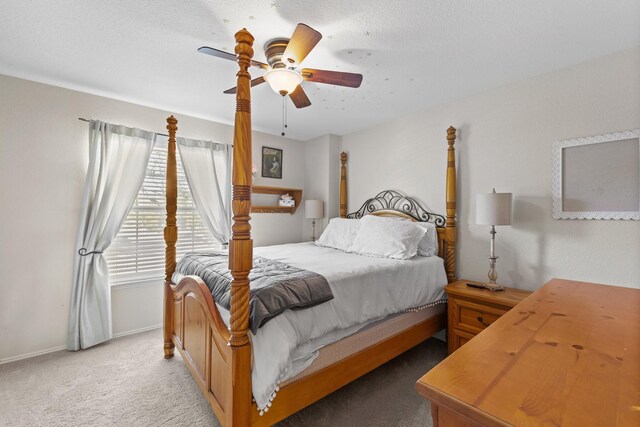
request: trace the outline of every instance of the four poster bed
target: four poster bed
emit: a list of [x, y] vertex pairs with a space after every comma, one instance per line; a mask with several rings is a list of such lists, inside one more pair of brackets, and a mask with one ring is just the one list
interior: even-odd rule
[[[176, 276], [177, 205], [176, 144], [177, 120], [172, 116], [167, 119], [169, 136], [166, 183], [167, 221], [165, 230], [166, 254], [164, 320], [164, 357], [172, 358], [176, 346], [200, 388], [223, 426], [272, 425], [365, 374], [425, 340], [446, 326], [446, 304], [441, 304], [401, 311], [369, 323], [314, 353], [313, 360], [293, 376], [278, 382], [277, 399], [260, 409], [254, 392], [252, 397], [252, 369], [261, 363], [256, 347], [268, 345], [272, 338], [260, 340], [261, 329], [254, 335], [250, 333], [250, 289], [249, 274], [254, 266], [252, 241], [250, 235], [251, 155], [250, 76], [247, 70], [253, 54], [251, 34], [243, 29], [236, 34], [236, 52], [240, 69], [237, 75], [237, 86], [232, 179], [233, 189], [232, 207], [233, 213], [232, 238], [229, 244], [228, 264], [231, 275], [229, 311], [225, 311], [213, 297], [210, 289], [199, 276]], [[422, 260], [422, 264], [437, 264], [442, 272], [440, 279], [443, 283], [456, 281], [456, 204], [455, 129], [451, 126], [447, 131], [448, 149], [446, 175], [446, 217], [427, 212], [413, 199], [391, 191], [386, 191], [369, 200], [355, 213], [347, 215], [346, 153], [341, 153], [340, 204], [340, 218], [357, 218], [367, 215], [388, 216], [436, 224], [439, 257]], [[319, 248], [312, 244], [282, 245], [279, 253], [309, 253], [309, 258], [328, 257], [337, 249]], [[342, 253], [341, 257], [354, 262], [395, 265], [402, 262], [412, 266], [419, 265], [410, 261], [384, 260]], [[296, 310], [293, 317], [340, 302], [336, 299], [316, 306], [312, 309]], [[404, 279], [402, 275], [393, 275], [393, 283], [385, 285], [399, 287]], [[261, 254], [276, 253], [276, 247], [256, 249]]]

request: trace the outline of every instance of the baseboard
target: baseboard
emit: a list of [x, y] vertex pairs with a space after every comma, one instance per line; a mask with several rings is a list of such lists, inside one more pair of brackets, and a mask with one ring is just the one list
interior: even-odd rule
[[51, 348], [24, 354], [0, 359], [0, 365], [17, 361], [24, 359], [30, 358], [58, 351], [65, 350], [67, 346], [57, 346]]
[[140, 328], [128, 331], [118, 333], [113, 335], [113, 338], [118, 338], [126, 336], [144, 332], [152, 330], [161, 328], [164, 324], [160, 324], [151, 326], [148, 327]]
[[[58, 346], [50, 348], [20, 355], [18, 355], [0, 359], [0, 365], [17, 361], [30, 358], [35, 357], [54, 352], [64, 350], [68, 347], [65, 346]], [[113, 338], [117, 338], [157, 329], [162, 327], [164, 325], [160, 324], [128, 331], [118, 333], [113, 335]]]

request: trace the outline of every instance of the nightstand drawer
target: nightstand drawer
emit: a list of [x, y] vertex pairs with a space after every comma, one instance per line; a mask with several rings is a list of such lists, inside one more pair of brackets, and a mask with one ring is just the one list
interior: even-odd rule
[[480, 305], [472, 302], [455, 298], [450, 300], [450, 309], [454, 310], [455, 314], [453, 327], [475, 334], [479, 333], [503, 315], [508, 310], [502, 310], [497, 308], [484, 305]]
[[459, 326], [463, 325], [475, 329], [479, 329], [481, 330], [487, 327], [500, 317], [504, 312], [497, 314], [491, 313], [486, 311], [486, 307], [481, 310], [475, 308], [467, 307], [463, 304], [460, 306], [459, 319]]

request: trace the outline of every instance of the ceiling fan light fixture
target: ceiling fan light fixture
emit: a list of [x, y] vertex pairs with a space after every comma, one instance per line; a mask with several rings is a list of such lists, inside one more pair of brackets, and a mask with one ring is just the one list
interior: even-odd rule
[[268, 70], [263, 76], [263, 77], [275, 92], [284, 96], [293, 92], [299, 84], [303, 81], [303, 77], [297, 72], [293, 70], [284, 68]]

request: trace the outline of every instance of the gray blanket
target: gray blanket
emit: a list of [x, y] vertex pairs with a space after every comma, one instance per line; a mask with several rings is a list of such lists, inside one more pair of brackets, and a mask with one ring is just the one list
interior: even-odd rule
[[[250, 329], [254, 333], [271, 319], [288, 309], [302, 309], [314, 306], [334, 298], [326, 278], [316, 273], [300, 269], [277, 261], [260, 257], [253, 257], [253, 268], [250, 273]], [[206, 253], [198, 252], [187, 253], [177, 264], [176, 271], [184, 275], [195, 275], [200, 277], [207, 285], [217, 303], [230, 311], [230, 288], [232, 277], [228, 268], [228, 252], [219, 251]]]

